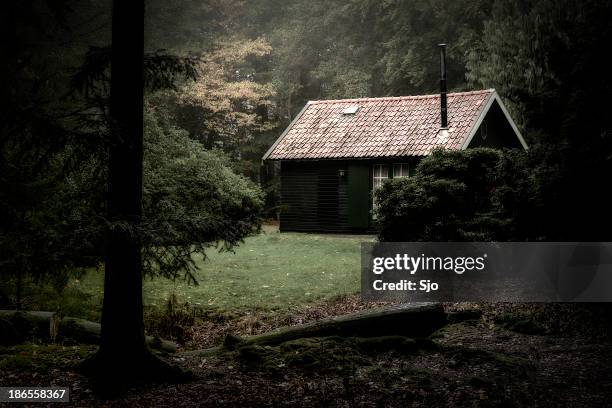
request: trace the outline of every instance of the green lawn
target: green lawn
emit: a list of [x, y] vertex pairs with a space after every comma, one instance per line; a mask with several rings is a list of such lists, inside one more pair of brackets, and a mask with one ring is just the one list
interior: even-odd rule
[[360, 242], [368, 238], [362, 237], [331, 236], [289, 233], [268, 233], [249, 238], [232, 253], [211, 252], [206, 261], [198, 260], [201, 270], [197, 277], [199, 286], [188, 286], [182, 282], [172, 282], [158, 279], [145, 281], [145, 302], [149, 305], [155, 305], [167, 298], [173, 292], [194, 305], [218, 307], [222, 309], [255, 308], [273, 309], [291, 306], [358, 292], [360, 279]]
[[[345, 236], [268, 232], [249, 238], [233, 252], [220, 253], [211, 250], [205, 262], [199, 256], [197, 261], [201, 268], [197, 276], [199, 286], [188, 285], [184, 282], [164, 279], [144, 280], [144, 300], [146, 306], [155, 308], [163, 305], [171, 294], [177, 294], [179, 301], [187, 301], [193, 306], [226, 310], [255, 309], [273, 310], [283, 309], [358, 292], [360, 279], [360, 243], [373, 238], [366, 236]], [[85, 318], [97, 319], [101, 308], [103, 279], [102, 271], [91, 271], [81, 279], [71, 281], [61, 297], [54, 295], [51, 288], [29, 290], [32, 307], [55, 310], [61, 307], [67, 315], [79, 315]]]

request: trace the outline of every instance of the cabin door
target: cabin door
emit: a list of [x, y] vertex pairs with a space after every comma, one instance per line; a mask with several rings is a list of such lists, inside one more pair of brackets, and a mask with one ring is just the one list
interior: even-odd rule
[[348, 214], [349, 227], [357, 229], [365, 229], [369, 227], [369, 222], [370, 216], [369, 212], [370, 208], [370, 175], [369, 166], [365, 163], [358, 163], [356, 164], [350, 164], [348, 167]]

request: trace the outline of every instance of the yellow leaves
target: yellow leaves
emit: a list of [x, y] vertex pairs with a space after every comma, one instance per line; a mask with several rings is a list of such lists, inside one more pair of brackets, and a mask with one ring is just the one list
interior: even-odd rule
[[270, 54], [272, 50], [271, 46], [265, 39], [260, 37], [254, 40], [243, 40], [235, 38], [220, 41], [216, 50], [206, 56], [208, 60], [219, 64], [230, 65], [241, 64], [249, 57], [262, 57]]
[[261, 84], [251, 81], [240, 81], [238, 82], [231, 82], [227, 84], [226, 89], [230, 98], [239, 99], [245, 99], [255, 101], [267, 102], [266, 100], [275, 94], [271, 84]]
[[250, 63], [255, 59], [269, 55], [272, 49], [268, 42], [262, 38], [251, 40], [242, 40], [231, 38], [219, 42], [213, 50], [203, 55], [198, 68], [199, 80], [187, 83], [177, 94], [178, 102], [200, 108], [216, 118], [208, 123], [218, 122], [215, 127], [219, 126], [224, 129], [218, 129], [219, 134], [236, 133], [237, 128], [258, 128], [265, 125], [258, 121], [256, 110], [263, 106], [268, 106], [272, 104], [271, 99], [275, 93], [273, 84], [256, 82], [255, 78], [256, 74]]

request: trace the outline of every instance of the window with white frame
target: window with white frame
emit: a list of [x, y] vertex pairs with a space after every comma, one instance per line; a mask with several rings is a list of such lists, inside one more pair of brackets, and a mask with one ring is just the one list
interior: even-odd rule
[[375, 197], [374, 193], [377, 189], [381, 187], [384, 181], [389, 178], [389, 166], [385, 164], [378, 164], [373, 166], [373, 170], [372, 174], [373, 180], [372, 187], [372, 201], [373, 209], [376, 209]]
[[[384, 181], [389, 178], [389, 171], [390, 165], [384, 164], [378, 164], [373, 166], [372, 179], [373, 180], [372, 187], [373, 194], [372, 195], [372, 208], [376, 210], [376, 205], [374, 192], [381, 187]], [[392, 177], [395, 178], [409, 177], [409, 163], [396, 163], [392, 165]], [[374, 216], [375, 219], [375, 213]]]
[[393, 165], [393, 178], [396, 178], [409, 177], [409, 167], [408, 163], [397, 163]]
[[379, 165], [374, 165], [373, 170], [373, 191], [381, 187], [383, 182], [389, 177], [389, 172], [388, 165], [382, 164], [377, 164]]

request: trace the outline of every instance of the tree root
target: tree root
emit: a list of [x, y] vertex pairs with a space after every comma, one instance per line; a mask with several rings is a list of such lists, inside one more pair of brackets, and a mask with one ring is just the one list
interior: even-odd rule
[[193, 379], [194, 375], [190, 370], [186, 370], [179, 366], [168, 362], [160, 358], [144, 347], [142, 351], [129, 353], [125, 351], [111, 352], [99, 351], [83, 362], [80, 367], [80, 371], [91, 379], [94, 392], [101, 398], [113, 399], [124, 395], [130, 387], [152, 383], [184, 383]]

